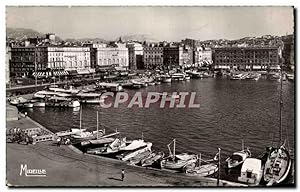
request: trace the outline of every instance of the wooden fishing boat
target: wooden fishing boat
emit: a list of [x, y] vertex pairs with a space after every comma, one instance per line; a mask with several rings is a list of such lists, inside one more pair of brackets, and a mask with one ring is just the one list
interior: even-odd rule
[[133, 157], [129, 159], [130, 163], [130, 164], [134, 165], [139, 164], [141, 160], [148, 157], [151, 153], [151, 152], [150, 150], [146, 150], [145, 152], [140, 153]]
[[291, 168], [291, 159], [288, 151], [285, 146], [285, 142], [281, 147], [277, 148], [275, 148], [271, 147], [268, 158], [265, 164], [264, 175], [264, 181], [268, 182], [267, 183], [267, 186], [270, 186], [274, 184], [278, 184], [284, 181], [287, 177]]
[[[192, 176], [198, 176], [202, 177], [209, 176], [217, 172], [218, 170], [218, 165], [214, 163], [206, 161], [201, 159], [201, 154], [200, 154], [197, 160], [196, 166], [185, 166], [184, 169], [186, 174]], [[206, 164], [201, 165], [201, 162], [205, 162]]]
[[122, 160], [123, 161], [127, 161], [132, 158], [139, 154], [143, 153], [147, 151], [150, 151], [151, 152], [152, 143], [150, 142], [145, 143], [147, 142], [144, 143], [147, 145], [141, 145], [140, 147], [128, 150], [121, 154], [115, 157], [117, 157], [117, 158]]
[[164, 153], [163, 152], [159, 152], [157, 153], [153, 153], [148, 156], [148, 157], [141, 160], [141, 166], [145, 167], [150, 166], [151, 166], [160, 160], [164, 157]]
[[98, 150], [87, 151], [87, 153], [91, 153], [99, 155], [112, 156], [116, 155], [121, 151], [123, 150], [120, 150], [126, 146], [126, 137], [122, 139], [116, 138], [113, 142], [106, 146], [98, 149]]
[[237, 152], [234, 152], [231, 157], [229, 157], [225, 160], [227, 163], [227, 168], [234, 168], [239, 166], [242, 165], [245, 160], [249, 157], [251, 157], [251, 153], [249, 149], [247, 147], [246, 151], [244, 148], [244, 144], [242, 140], [242, 150]]
[[[168, 169], [177, 170], [182, 171], [185, 166], [189, 164], [195, 163], [197, 160], [196, 155], [194, 154], [189, 154], [185, 153], [179, 154], [176, 155], [175, 150], [176, 143], [176, 139], [174, 139], [171, 143], [167, 145], [169, 150], [170, 155], [165, 159], [161, 161], [161, 167]], [[173, 142], [173, 154], [171, 151], [170, 146]]]

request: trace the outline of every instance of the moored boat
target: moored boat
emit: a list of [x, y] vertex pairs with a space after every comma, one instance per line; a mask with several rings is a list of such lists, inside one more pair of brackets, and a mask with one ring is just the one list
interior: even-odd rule
[[47, 104], [43, 101], [38, 101], [33, 103], [33, 107], [45, 107], [46, 105]]
[[[171, 143], [167, 145], [169, 150], [170, 155], [168, 157], [161, 161], [161, 167], [163, 168], [170, 169], [174, 170], [183, 171], [183, 168], [189, 164], [192, 164], [196, 162], [197, 160], [196, 155], [194, 154], [189, 154], [185, 153], [179, 154], [176, 155], [176, 147], [175, 149], [176, 143], [176, 139], [174, 139]], [[173, 142], [173, 152], [171, 151], [170, 146]]]
[[238, 176], [238, 181], [241, 182], [246, 183], [251, 186], [251, 185], [255, 186], [259, 185], [260, 182], [263, 174], [263, 167], [262, 162], [260, 159], [252, 158], [247, 158], [244, 162], [241, 169], [241, 173], [239, 177]]
[[151, 166], [156, 163], [156, 162], [160, 160], [164, 157], [164, 153], [163, 152], [160, 152], [156, 153], [152, 153], [146, 158], [141, 160], [141, 166], [145, 167], [150, 166]]
[[104, 98], [99, 97], [102, 95], [98, 93], [79, 93], [75, 96], [78, 97], [81, 103], [92, 104], [97, 104], [102, 103], [104, 102]]
[[22, 97], [16, 97], [18, 98], [10, 99], [9, 100], [10, 104], [13, 105], [23, 104], [27, 102], [28, 100]]
[[251, 153], [249, 149], [247, 147], [246, 151], [244, 148], [244, 144], [242, 140], [242, 150], [237, 152], [234, 152], [231, 156], [226, 159], [227, 164], [227, 168], [234, 168], [239, 166], [249, 157], [251, 157]]
[[141, 160], [148, 157], [151, 153], [151, 151], [149, 150], [145, 150], [145, 151], [140, 153], [129, 159], [130, 164], [135, 165], [139, 164]]
[[[152, 143], [148, 142], [147, 143], [145, 142], [146, 145], [144, 145], [140, 147], [130, 150], [126, 151], [118, 156], [117, 158], [123, 160], [121, 161], [126, 161], [132, 158], [141, 153], [143, 153], [147, 151], [150, 151], [151, 152]], [[124, 148], [123, 149], [124, 151]]]
[[[186, 166], [185, 165], [184, 170], [187, 175], [194, 176], [198, 176], [202, 177], [209, 176], [217, 172], [218, 170], [218, 165], [212, 162], [209, 162], [201, 159], [201, 153], [197, 158], [197, 163], [196, 161], [195, 166], [191, 165]], [[207, 164], [203, 164], [201, 165], [202, 162], [204, 162]]]
[[19, 104], [23, 107], [28, 108], [32, 108], [33, 107], [33, 103], [27, 102], [28, 103]]
[[97, 84], [98, 88], [102, 89], [106, 89], [106, 90], [114, 92], [118, 92], [123, 90], [123, 87], [118, 83], [108, 83], [102, 82]]

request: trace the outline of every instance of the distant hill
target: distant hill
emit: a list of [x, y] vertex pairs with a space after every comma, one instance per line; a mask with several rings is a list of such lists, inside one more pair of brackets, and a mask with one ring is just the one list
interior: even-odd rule
[[[8, 38], [12, 38], [17, 40], [28, 39], [26, 38], [40, 37], [45, 37], [45, 34], [39, 32], [32, 29], [22, 28], [6, 28], [6, 35]], [[56, 40], [59, 41], [63, 40], [60, 37], [56, 36]]]
[[100, 38], [81, 38], [77, 39], [73, 38], [69, 38], [65, 39], [65, 41], [72, 42], [78, 41], [83, 42], [90, 42], [97, 43], [97, 42], [101, 43], [101, 42], [103, 43], [108, 42], [104, 39]]
[[157, 42], [158, 40], [154, 37], [150, 35], [146, 34], [137, 34], [133, 35], [126, 35], [118, 37], [116, 40], [117, 41], [118, 41], [120, 37], [121, 37], [122, 41], [126, 42], [129, 41], [136, 41], [145, 42], [143, 41], [150, 42]]
[[45, 35], [41, 33], [31, 29], [19, 28], [8, 28], [7, 27], [6, 32], [7, 37], [17, 39], [19, 40], [20, 39], [30, 38], [39, 36], [40, 37], [44, 36]]

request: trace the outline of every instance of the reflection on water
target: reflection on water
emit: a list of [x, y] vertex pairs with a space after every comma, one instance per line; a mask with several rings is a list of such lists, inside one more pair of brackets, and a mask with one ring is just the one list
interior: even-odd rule
[[[34, 108], [34, 111], [38, 113], [43, 113], [44, 115], [45, 111], [45, 107], [36, 107], [38, 108]], [[32, 109], [31, 113], [33, 111]]]

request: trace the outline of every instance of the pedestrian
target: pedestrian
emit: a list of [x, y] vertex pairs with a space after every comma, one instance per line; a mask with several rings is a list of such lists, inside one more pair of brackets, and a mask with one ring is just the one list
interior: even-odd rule
[[23, 113], [25, 114], [25, 119], [27, 116], [27, 112]]
[[121, 180], [123, 181], [125, 177], [125, 173], [124, 169], [122, 169], [121, 176]]
[[59, 136], [57, 139], [57, 146], [60, 147], [61, 143], [61, 138]]

